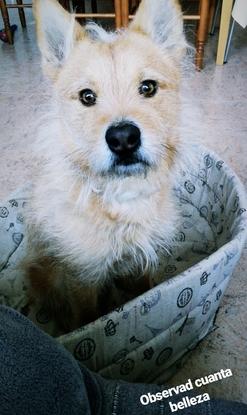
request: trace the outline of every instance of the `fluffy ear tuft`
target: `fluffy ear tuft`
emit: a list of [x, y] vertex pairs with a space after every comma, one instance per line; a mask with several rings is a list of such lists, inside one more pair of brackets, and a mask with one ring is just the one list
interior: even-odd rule
[[56, 0], [33, 0], [33, 7], [37, 28], [37, 34], [39, 47], [41, 51], [43, 60], [43, 69], [46, 74], [53, 79], [56, 77], [59, 69], [66, 60], [72, 49], [76, 41], [84, 37], [84, 32], [80, 25], [75, 20], [74, 16], [65, 11]]
[[151, 37], [154, 42], [164, 49], [168, 50], [176, 56], [181, 56], [185, 49], [186, 43], [183, 31], [183, 26], [182, 13], [180, 7], [177, 2], [177, 0], [142, 0], [138, 10], [134, 19], [130, 26], [130, 30], [138, 31]]

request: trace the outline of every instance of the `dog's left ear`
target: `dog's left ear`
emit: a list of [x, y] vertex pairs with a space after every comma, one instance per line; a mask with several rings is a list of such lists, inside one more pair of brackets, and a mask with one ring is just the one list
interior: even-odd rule
[[165, 50], [169, 50], [173, 54], [178, 57], [182, 56], [185, 50], [186, 44], [185, 37], [183, 31], [183, 26], [182, 13], [180, 7], [177, 2], [177, 0], [142, 0], [133, 22], [130, 25], [130, 29], [150, 36], [153, 41]]

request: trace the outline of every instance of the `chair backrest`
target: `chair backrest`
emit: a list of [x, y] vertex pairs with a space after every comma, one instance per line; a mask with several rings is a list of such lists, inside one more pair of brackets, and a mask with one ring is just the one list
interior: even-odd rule
[[[75, 12], [75, 16], [79, 19], [114, 19], [116, 28], [119, 28], [123, 26], [122, 19], [122, 0], [114, 0], [114, 10], [111, 12], [99, 12], [97, 7], [98, 5], [96, 0], [91, 0], [92, 11], [90, 12], [86, 12], [85, 9], [85, 1], [83, 0], [78, 0], [78, 1], [71, 2], [76, 6], [74, 10]], [[68, 10], [70, 9], [70, 2], [67, 0], [59, 0], [60, 4]], [[78, 12], [75, 10], [78, 9]]]

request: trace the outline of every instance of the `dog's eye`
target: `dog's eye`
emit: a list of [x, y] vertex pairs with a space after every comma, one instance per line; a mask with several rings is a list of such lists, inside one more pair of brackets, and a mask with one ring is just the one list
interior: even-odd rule
[[153, 97], [156, 93], [158, 89], [158, 85], [156, 81], [152, 80], [144, 80], [140, 85], [139, 89], [139, 93], [145, 97], [148, 98]]
[[82, 104], [86, 106], [92, 106], [96, 104], [96, 101], [97, 97], [95, 92], [90, 89], [83, 89], [83, 90], [79, 92], [79, 98]]

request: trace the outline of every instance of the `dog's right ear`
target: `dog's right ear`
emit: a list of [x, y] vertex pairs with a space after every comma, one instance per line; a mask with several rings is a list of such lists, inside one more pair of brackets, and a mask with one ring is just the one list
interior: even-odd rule
[[185, 37], [183, 31], [182, 12], [177, 0], [142, 0], [133, 21], [129, 26], [131, 30], [147, 35], [160, 47], [164, 50], [168, 51], [175, 57], [180, 58], [185, 51], [186, 45]]
[[42, 53], [43, 67], [44, 71], [51, 79], [55, 79], [59, 70], [68, 57], [76, 42], [85, 36], [85, 32], [78, 22], [75, 19], [73, 15], [65, 11], [61, 5], [59, 4], [57, 0], [33, 0], [33, 7], [37, 28], [37, 35], [39, 47]]

